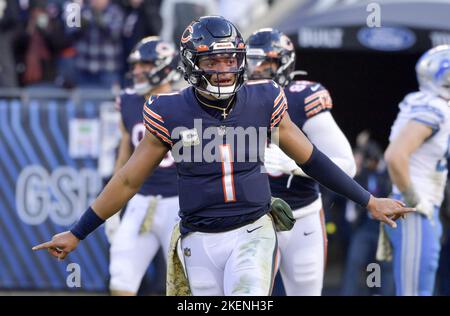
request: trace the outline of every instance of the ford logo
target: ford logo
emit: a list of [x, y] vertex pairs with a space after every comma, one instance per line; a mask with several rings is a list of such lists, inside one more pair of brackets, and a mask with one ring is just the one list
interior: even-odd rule
[[416, 37], [414, 33], [408, 29], [399, 27], [378, 27], [372, 28], [366, 27], [361, 29], [360, 29], [357, 35], [359, 42], [364, 46], [373, 49], [383, 51], [397, 51], [407, 49], [414, 45], [416, 41]]

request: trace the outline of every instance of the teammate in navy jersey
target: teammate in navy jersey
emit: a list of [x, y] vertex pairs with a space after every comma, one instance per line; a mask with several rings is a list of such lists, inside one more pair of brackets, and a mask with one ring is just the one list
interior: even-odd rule
[[[287, 232], [277, 232], [280, 251], [280, 270], [287, 295], [321, 295], [327, 250], [327, 244], [326, 233], [324, 229], [324, 217], [318, 183], [303, 172], [292, 159], [288, 157], [274, 144], [270, 144], [266, 151], [265, 164], [270, 177], [270, 183], [272, 195], [283, 199], [291, 206], [296, 222], [294, 228]], [[319, 83], [307, 81], [293, 81], [296, 57], [293, 45], [289, 38], [280, 31], [270, 28], [266, 28], [257, 31], [248, 38], [247, 45], [248, 76], [250, 80], [266, 79], [272, 79], [283, 86], [289, 106], [288, 112], [292, 122], [300, 128], [314, 145], [321, 150], [337, 165], [351, 177], [355, 174], [356, 168], [350, 144], [334, 120], [330, 112], [332, 105], [332, 100], [327, 90]]]
[[267, 134], [278, 135], [280, 147], [296, 161], [305, 172], [336, 192], [340, 193], [369, 209], [374, 218], [395, 226], [395, 220], [405, 213], [412, 211], [396, 200], [375, 198], [363, 189], [309, 142], [287, 114], [287, 102], [283, 91], [276, 82], [265, 80], [244, 85], [244, 78], [246, 49], [242, 36], [232, 23], [220, 16], [207, 16], [194, 21], [186, 29], [181, 39], [181, 57], [185, 78], [191, 86], [181, 92], [151, 97], [144, 107], [144, 120], [147, 130], [146, 135], [124, 167], [117, 172], [99, 196], [71, 230], [54, 236], [52, 240], [37, 246], [32, 249], [47, 249], [53, 256], [63, 259], [90, 233], [121, 208], [138, 190], [142, 184], [171, 148], [177, 165], [181, 223], [181, 254], [192, 295], [270, 295], [276, 268], [278, 248], [275, 228], [269, 213], [271, 195], [267, 173], [262, 173], [264, 148]]
[[[138, 192], [128, 203], [121, 221], [118, 213], [106, 221], [106, 231], [111, 244], [110, 253], [110, 290], [113, 295], [136, 295], [143, 277], [150, 263], [153, 259], [160, 246], [167, 255], [172, 229], [179, 219], [178, 215], [179, 205], [177, 194], [177, 178], [175, 164], [172, 155], [168, 152], [152, 175], [145, 180]], [[128, 60], [133, 78], [133, 87], [125, 89], [117, 98], [116, 104], [121, 116], [120, 128], [122, 136], [115, 168], [116, 172], [123, 167], [144, 136], [145, 130], [142, 118], [143, 105], [151, 94], [171, 92], [171, 83], [177, 76], [178, 57], [173, 46], [154, 36], [142, 39], [136, 46], [131, 53]]]

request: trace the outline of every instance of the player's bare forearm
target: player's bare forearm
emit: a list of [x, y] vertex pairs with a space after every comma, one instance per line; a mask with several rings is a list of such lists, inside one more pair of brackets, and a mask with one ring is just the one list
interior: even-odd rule
[[390, 143], [384, 154], [390, 176], [392, 181], [402, 193], [411, 187], [411, 181], [409, 171], [410, 157], [414, 151], [416, 151], [423, 143], [427, 138], [431, 136], [432, 132], [431, 128], [421, 123], [414, 121], [409, 121], [402, 129], [395, 138]]
[[313, 146], [306, 136], [303, 133], [291, 120], [287, 112], [281, 121], [279, 125], [278, 131], [279, 135], [279, 145], [282, 150], [291, 158], [297, 163], [302, 164], [306, 162], [311, 157]]
[[411, 181], [409, 171], [409, 156], [404, 153], [394, 151], [393, 153], [386, 151], [390, 155], [385, 155], [387, 163], [389, 175], [393, 184], [395, 184], [400, 191], [403, 192], [408, 188], [411, 187]]
[[92, 206], [98, 216], [104, 220], [115, 214], [137, 192], [145, 180], [158, 165], [169, 150], [154, 136], [148, 132], [125, 165], [115, 174], [94, 202]]
[[122, 121], [119, 126], [120, 126], [121, 134], [121, 139], [119, 145], [118, 153], [114, 168], [114, 170], [113, 174], [116, 174], [118, 170], [120, 170], [125, 164], [129, 159], [132, 153], [132, 150], [130, 144], [130, 135], [127, 131]]

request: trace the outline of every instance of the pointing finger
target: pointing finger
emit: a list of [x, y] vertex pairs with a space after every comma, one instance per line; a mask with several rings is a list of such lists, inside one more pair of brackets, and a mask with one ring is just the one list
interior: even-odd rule
[[54, 241], [50, 241], [43, 243], [33, 247], [32, 250], [34, 251], [43, 249], [47, 249], [55, 246], [55, 245]]
[[417, 210], [414, 208], [408, 208], [404, 207], [400, 209], [398, 209], [393, 211], [393, 214], [398, 215], [396, 214], [400, 214], [400, 215], [412, 212], [414, 212]]

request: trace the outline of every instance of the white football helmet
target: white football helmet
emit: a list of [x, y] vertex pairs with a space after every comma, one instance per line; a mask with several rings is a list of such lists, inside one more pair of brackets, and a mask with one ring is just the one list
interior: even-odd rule
[[419, 60], [416, 65], [416, 71], [419, 84], [420, 90], [432, 93], [450, 101], [450, 45], [440, 45], [433, 48], [426, 52]]

